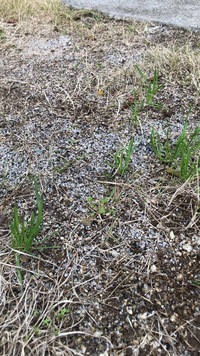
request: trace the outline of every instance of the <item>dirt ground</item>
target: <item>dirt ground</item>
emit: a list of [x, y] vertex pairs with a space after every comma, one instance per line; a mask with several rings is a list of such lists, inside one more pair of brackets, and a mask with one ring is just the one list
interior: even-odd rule
[[[199, 176], [183, 181], [168, 167], [160, 162], [152, 150], [150, 139], [152, 128], [164, 138], [169, 127], [174, 141], [183, 129], [184, 123], [188, 118], [188, 130], [192, 130], [199, 125], [200, 111], [199, 105], [200, 71], [200, 37], [198, 33], [151, 23], [141, 23], [112, 20], [98, 13], [78, 11], [72, 20], [61, 26], [46, 22], [30, 21], [29, 26], [10, 21], [0, 23], [0, 250], [1, 257], [0, 292], [0, 355], [117, 355], [121, 356], [142, 355], [199, 355], [200, 344], [199, 263], [199, 235], [200, 219]], [[10, 224], [13, 218], [13, 207], [17, 206], [20, 213], [28, 217], [36, 207], [32, 176], [36, 177], [44, 198], [44, 210], [43, 228], [30, 254], [20, 253], [23, 284], [19, 282], [10, 235]], [[133, 95], [137, 92], [138, 103], [145, 100], [146, 80], [138, 73], [138, 67], [150, 82], [156, 68], [158, 75], [159, 89], [154, 98], [156, 105], [143, 105], [135, 119], [133, 106]], [[125, 175], [121, 177], [112, 166], [116, 150], [127, 146], [132, 137], [134, 142], [134, 150]]]

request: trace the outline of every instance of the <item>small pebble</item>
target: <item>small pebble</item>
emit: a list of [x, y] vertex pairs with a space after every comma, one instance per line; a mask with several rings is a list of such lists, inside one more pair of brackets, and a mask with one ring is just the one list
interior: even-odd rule
[[149, 313], [145, 312], [141, 314], [138, 314], [138, 318], [142, 320], [146, 320], [148, 318], [148, 314]]
[[183, 280], [183, 275], [182, 274], [178, 274], [177, 277], [178, 282], [179, 281]]
[[157, 272], [157, 268], [156, 265], [152, 265], [150, 269], [151, 272], [153, 273]]
[[170, 317], [170, 321], [175, 322], [176, 322], [178, 315], [175, 313], [171, 315], [173, 316]]
[[193, 248], [189, 243], [187, 244], [185, 244], [182, 246], [185, 251], [190, 252], [194, 249]]

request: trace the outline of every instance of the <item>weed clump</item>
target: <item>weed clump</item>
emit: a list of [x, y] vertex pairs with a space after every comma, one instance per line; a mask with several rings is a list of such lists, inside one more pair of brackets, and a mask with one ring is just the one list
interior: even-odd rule
[[114, 162], [111, 166], [114, 170], [113, 176], [118, 175], [119, 175], [123, 177], [128, 168], [129, 164], [130, 164], [131, 156], [133, 152], [134, 146], [134, 142], [132, 137], [129, 142], [129, 143], [128, 147], [124, 147], [124, 148], [120, 150], [120, 149], [117, 150], [114, 155]]
[[19, 219], [19, 215], [17, 207], [14, 207], [14, 219], [10, 226], [11, 230], [12, 246], [12, 248], [26, 253], [30, 252], [32, 246], [35, 239], [41, 230], [41, 226], [43, 218], [43, 201], [42, 197], [40, 197], [36, 180], [34, 180], [34, 185], [38, 210], [37, 217], [35, 217], [33, 211], [31, 214], [30, 220], [26, 220], [23, 215], [21, 222]]
[[184, 181], [191, 177], [194, 177], [200, 170], [200, 158], [199, 154], [200, 146], [200, 127], [195, 128], [195, 130], [191, 133], [187, 133], [187, 124], [185, 124], [183, 129], [175, 143], [170, 137], [170, 130], [168, 130], [165, 141], [163, 143], [159, 133], [155, 133], [154, 128], [151, 133], [151, 146], [154, 152], [161, 162], [169, 165], [168, 172], [179, 177], [180, 179]]

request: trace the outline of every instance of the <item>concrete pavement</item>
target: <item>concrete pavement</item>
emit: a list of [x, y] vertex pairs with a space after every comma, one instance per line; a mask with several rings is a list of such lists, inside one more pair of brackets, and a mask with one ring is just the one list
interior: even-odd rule
[[70, 5], [76, 8], [96, 9], [108, 15], [118, 18], [136, 19], [137, 20], [153, 21], [157, 22], [185, 28], [190, 29], [194, 29], [200, 31], [200, 0], [63, 0], [66, 5]]

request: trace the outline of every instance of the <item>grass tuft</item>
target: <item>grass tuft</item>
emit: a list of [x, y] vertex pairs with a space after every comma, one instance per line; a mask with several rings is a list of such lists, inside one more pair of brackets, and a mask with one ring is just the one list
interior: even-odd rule
[[111, 166], [115, 169], [114, 170], [113, 176], [117, 175], [124, 176], [124, 175], [127, 170], [131, 160], [131, 156], [133, 152], [134, 146], [134, 142], [132, 137], [129, 142], [129, 143], [128, 147], [124, 147], [122, 150], [118, 149], [115, 153], [114, 158], [114, 162]]
[[200, 128], [196, 127], [192, 133], [187, 134], [187, 125], [185, 124], [183, 129], [176, 142], [173, 142], [170, 138], [170, 132], [168, 129], [165, 142], [162, 142], [159, 133], [155, 133], [154, 128], [151, 133], [151, 145], [154, 152], [161, 162], [168, 164], [170, 167], [168, 170], [169, 173], [176, 175], [184, 181], [191, 177], [193, 177], [199, 172], [200, 166], [199, 149], [200, 151]]
[[19, 220], [19, 216], [17, 207], [14, 208], [14, 219], [12, 223], [11, 224], [11, 228], [12, 248], [19, 251], [27, 253], [30, 252], [32, 246], [35, 239], [41, 230], [41, 225], [43, 218], [43, 199], [40, 197], [36, 180], [34, 180], [34, 185], [38, 210], [37, 217], [35, 217], [33, 211], [31, 214], [30, 220], [25, 220], [24, 216], [23, 216], [21, 221]]
[[175, 45], [169, 46], [167, 47], [160, 44], [153, 49], [148, 50], [145, 56], [144, 63], [145, 69], [151, 69], [156, 67], [159, 73], [169, 81], [174, 83], [176, 82], [182, 85], [192, 86], [197, 92], [200, 90], [200, 52], [198, 47], [194, 50], [191, 45], [191, 44], [176, 48]]
[[0, 19], [9, 22], [19, 22], [23, 20], [26, 20], [33, 16], [38, 17], [50, 16], [50, 17], [56, 24], [62, 22], [63, 19], [70, 18], [70, 10], [59, 0], [33, 0], [35, 1], [29, 0], [1, 0], [0, 5]]
[[20, 221], [17, 207], [14, 207], [14, 217], [13, 221], [10, 226], [12, 247], [15, 251], [15, 261], [17, 268], [17, 274], [20, 285], [22, 286], [23, 282], [22, 274], [20, 268], [21, 262], [20, 264], [20, 259], [19, 252], [29, 253], [33, 244], [34, 240], [41, 231], [41, 226], [43, 218], [43, 200], [40, 196], [37, 184], [36, 179], [34, 179], [34, 185], [36, 197], [38, 211], [36, 219], [33, 212], [31, 214], [30, 220], [25, 220], [24, 215]]

